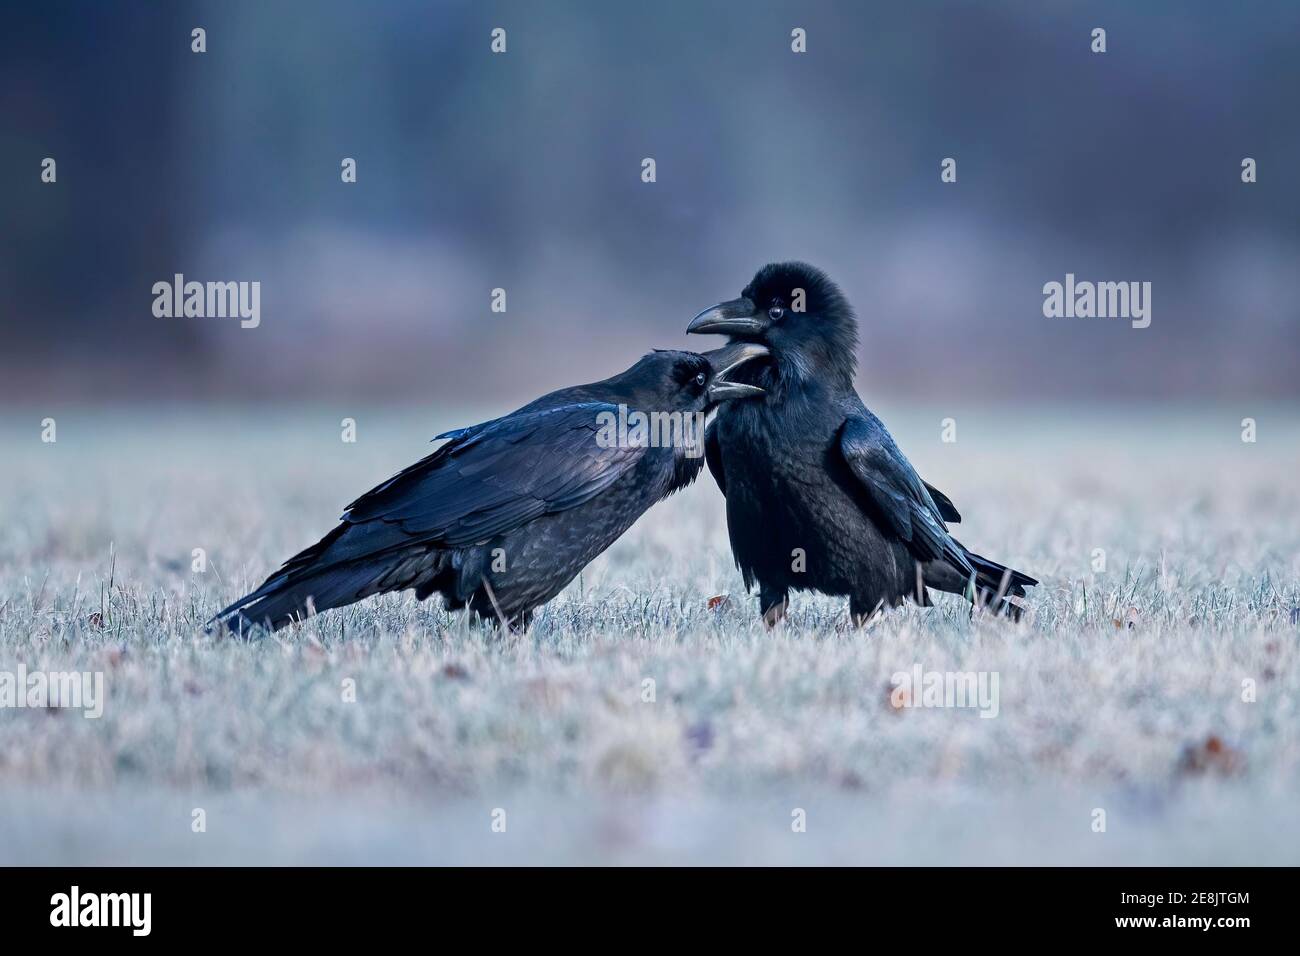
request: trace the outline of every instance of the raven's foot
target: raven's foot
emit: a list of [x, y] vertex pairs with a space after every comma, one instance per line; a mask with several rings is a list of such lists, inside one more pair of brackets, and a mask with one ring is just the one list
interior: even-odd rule
[[762, 619], [768, 629], [774, 628], [784, 620], [788, 609], [788, 593], [780, 593], [766, 592], [761, 594]]
[[871, 606], [850, 600], [850, 614], [854, 629], [866, 629], [883, 617], [886, 603], [882, 600]]

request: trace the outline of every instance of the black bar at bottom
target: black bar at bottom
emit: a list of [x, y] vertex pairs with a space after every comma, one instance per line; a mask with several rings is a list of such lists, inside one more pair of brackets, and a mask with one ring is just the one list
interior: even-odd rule
[[84, 942], [112, 937], [220, 943], [292, 941], [297, 944], [367, 942], [410, 931], [445, 943], [464, 934], [497, 943], [513, 931], [526, 941], [588, 938], [606, 930], [652, 939], [689, 921], [693, 935], [762, 936], [784, 924], [792, 931], [826, 931], [832, 922], [873, 946], [882, 940], [964, 941], [998, 939], [981, 934], [1050, 931], [1056, 939], [1124, 938], [1185, 941], [1194, 936], [1229, 944], [1260, 932], [1270, 937], [1288, 928], [1293, 871], [1261, 868], [1089, 869], [786, 869], [562, 871], [545, 873], [530, 869], [136, 868], [13, 868], [0, 871], [0, 922], [7, 942], [39, 936], [51, 942], [74, 933]]

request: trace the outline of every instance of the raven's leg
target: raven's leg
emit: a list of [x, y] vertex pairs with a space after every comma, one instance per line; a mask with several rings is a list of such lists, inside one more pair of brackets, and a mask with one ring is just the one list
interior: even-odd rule
[[469, 605], [483, 622], [494, 624], [503, 632], [514, 634], [522, 633], [530, 627], [535, 608], [531, 607], [516, 610], [509, 606], [503, 607], [491, 584], [485, 577], [469, 601]]
[[787, 589], [771, 588], [760, 584], [760, 606], [764, 622], [769, 629], [774, 627], [784, 619], [788, 606], [788, 593]]
[[874, 600], [857, 595], [850, 595], [850, 609], [851, 619], [855, 628], [863, 628], [874, 618], [882, 612], [887, 602], [882, 599]]

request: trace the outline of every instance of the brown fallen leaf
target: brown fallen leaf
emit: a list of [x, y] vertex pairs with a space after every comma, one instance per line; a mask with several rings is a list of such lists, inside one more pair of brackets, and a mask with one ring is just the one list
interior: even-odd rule
[[1181, 774], [1195, 776], [1212, 775], [1225, 777], [1239, 774], [1245, 767], [1245, 757], [1242, 752], [1226, 743], [1218, 735], [1211, 734], [1202, 743], [1189, 745], [1184, 748], [1179, 764]]
[[707, 608], [710, 610], [716, 610], [724, 608], [729, 604], [729, 595], [725, 594], [710, 597], [707, 602]]

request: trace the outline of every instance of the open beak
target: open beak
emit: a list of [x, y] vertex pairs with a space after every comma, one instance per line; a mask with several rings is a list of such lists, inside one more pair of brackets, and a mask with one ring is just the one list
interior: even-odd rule
[[690, 323], [687, 328], [688, 333], [727, 335], [741, 337], [753, 337], [760, 336], [766, 331], [770, 324], [765, 314], [758, 313], [754, 303], [750, 299], [744, 297], [722, 303], [700, 312]]
[[764, 390], [757, 386], [729, 380], [728, 375], [751, 360], [767, 356], [771, 353], [765, 346], [750, 342], [736, 342], [719, 349], [704, 353], [714, 370], [712, 380], [707, 390], [707, 401], [712, 404], [732, 399], [755, 397], [764, 394]]

